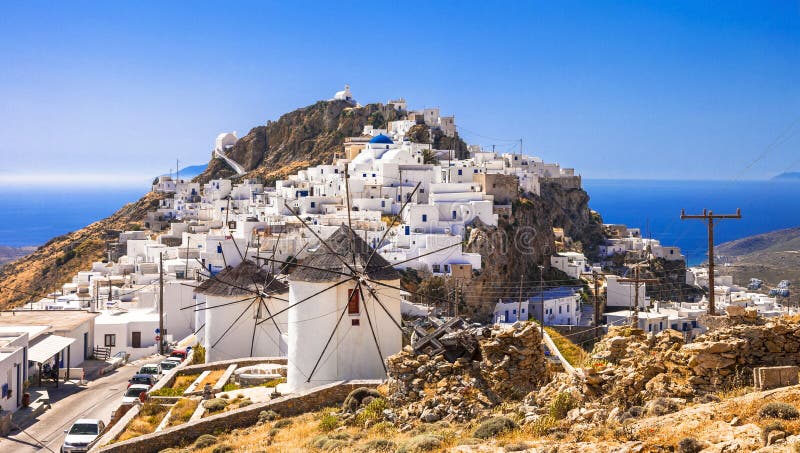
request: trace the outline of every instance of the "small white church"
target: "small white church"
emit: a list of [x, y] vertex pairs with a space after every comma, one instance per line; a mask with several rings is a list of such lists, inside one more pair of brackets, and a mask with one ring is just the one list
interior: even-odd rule
[[400, 275], [387, 261], [378, 254], [356, 233], [345, 224], [324, 241], [331, 247], [320, 244], [302, 263], [305, 267], [300, 267], [289, 276], [288, 345], [288, 366], [287, 383], [279, 388], [283, 392], [295, 392], [337, 381], [351, 379], [381, 379], [386, 377], [384, 365], [386, 359], [402, 349], [402, 334], [395, 322], [401, 323], [400, 294]]

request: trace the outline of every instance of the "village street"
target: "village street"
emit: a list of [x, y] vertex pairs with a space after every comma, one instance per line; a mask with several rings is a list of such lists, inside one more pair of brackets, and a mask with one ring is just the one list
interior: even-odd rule
[[[51, 392], [52, 407], [41, 415], [32, 424], [28, 423], [22, 426], [25, 432], [17, 430], [7, 437], [0, 437], [0, 452], [13, 451], [19, 453], [50, 451], [58, 452], [65, 437], [64, 430], [69, 429], [76, 420], [82, 418], [98, 418], [108, 423], [112, 413], [120, 404], [129, 379], [144, 363], [157, 363], [161, 358], [150, 358], [131, 362], [104, 376], [91, 381], [83, 388], [71, 384], [63, 385], [58, 389], [53, 388]], [[43, 448], [39, 442], [47, 446]]]

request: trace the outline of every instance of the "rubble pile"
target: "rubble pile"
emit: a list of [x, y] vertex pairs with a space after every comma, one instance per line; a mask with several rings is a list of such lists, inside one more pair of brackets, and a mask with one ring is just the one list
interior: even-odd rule
[[[417, 334], [419, 349], [409, 346], [387, 359], [388, 371], [389, 402], [396, 409], [395, 413], [402, 419], [416, 418], [428, 423], [440, 420], [462, 422], [472, 419], [507, 399], [520, 399], [546, 381], [546, 366], [538, 327], [533, 323], [525, 324], [519, 323], [510, 328], [476, 329], [463, 329], [452, 332], [444, 332], [432, 340], [430, 335]], [[464, 353], [473, 340], [478, 347], [471, 353]], [[435, 345], [433, 354], [421, 353], [421, 349], [431, 352], [430, 343]]]
[[673, 397], [702, 400], [709, 394], [728, 388], [749, 384], [752, 379], [752, 369], [758, 367], [784, 365], [800, 365], [800, 322], [782, 319], [753, 321], [751, 314], [743, 309], [741, 314], [734, 310], [734, 319], [745, 318], [747, 322], [713, 330], [697, 338], [694, 343], [684, 344], [682, 333], [670, 330], [651, 336], [638, 329], [623, 327], [612, 328], [607, 336], [595, 346], [592, 356], [595, 360], [594, 366], [582, 369], [584, 394], [587, 399], [598, 399], [606, 403], [623, 403], [627, 405], [638, 405], [656, 398]]

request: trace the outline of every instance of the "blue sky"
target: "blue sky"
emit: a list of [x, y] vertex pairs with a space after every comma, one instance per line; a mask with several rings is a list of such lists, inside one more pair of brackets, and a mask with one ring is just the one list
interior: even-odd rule
[[0, 25], [0, 135], [0, 180], [41, 175], [68, 182], [79, 177], [101, 181], [110, 174], [117, 183], [167, 172], [177, 157], [188, 165], [207, 162], [216, 133], [235, 129], [240, 134], [283, 113], [328, 97], [348, 82], [361, 104], [404, 96], [413, 108], [438, 105], [445, 114], [453, 114], [468, 142], [507, 147], [522, 137], [525, 151], [575, 168], [587, 178], [723, 179], [768, 177], [787, 168], [800, 171], [800, 8], [798, 1], [654, 2], [347, 2], [336, 5], [322, 2], [42, 2], [4, 2]]

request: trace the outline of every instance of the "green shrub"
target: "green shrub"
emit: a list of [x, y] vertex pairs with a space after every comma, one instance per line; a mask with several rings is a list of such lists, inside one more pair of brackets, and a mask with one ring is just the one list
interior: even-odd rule
[[282, 383], [286, 383], [286, 378], [277, 378], [279, 379], [275, 379], [265, 382], [259, 386], [261, 386], [269, 388], [273, 388]]
[[[366, 422], [371, 421], [373, 422], [382, 419], [383, 415], [383, 411], [387, 408], [387, 403], [385, 399], [381, 398], [375, 398], [368, 396], [361, 401], [366, 404], [363, 411], [356, 416], [356, 423], [362, 427]], [[367, 402], [370, 398], [372, 401]]]
[[473, 434], [474, 437], [482, 439], [487, 439], [517, 428], [517, 424], [512, 420], [506, 417], [499, 416], [490, 418], [482, 422], [478, 427]]
[[205, 364], [205, 359], [206, 353], [205, 349], [202, 345], [198, 344], [192, 348], [193, 352], [193, 356], [192, 358], [191, 365], [201, 364]]
[[217, 445], [212, 451], [212, 453], [228, 453], [234, 451], [233, 447], [229, 445]]
[[371, 430], [376, 433], [383, 434], [387, 434], [394, 429], [395, 426], [390, 422], [383, 421], [377, 423], [371, 427]]
[[320, 431], [324, 432], [328, 432], [336, 429], [339, 425], [339, 419], [336, 415], [328, 413], [330, 414], [324, 414], [319, 423], [319, 427]]
[[800, 412], [798, 412], [797, 408], [790, 404], [779, 402], [772, 402], [762, 406], [759, 412], [759, 415], [764, 418], [778, 418], [786, 420], [796, 419], [796, 418], [800, 417]]
[[213, 398], [203, 402], [203, 407], [207, 409], [209, 413], [210, 412], [217, 412], [225, 409], [229, 403], [226, 399], [220, 398]]
[[698, 441], [696, 439], [687, 437], [681, 440], [678, 445], [678, 453], [699, 453], [703, 448], [702, 444]]
[[341, 450], [350, 445], [349, 441], [342, 439], [337, 439], [324, 435], [320, 435], [313, 438], [308, 444], [308, 446], [313, 448], [330, 451], [333, 450]]
[[215, 436], [208, 434], [200, 435], [194, 443], [194, 448], [199, 449], [206, 448], [211, 446], [217, 443], [217, 439]]
[[239, 400], [237, 405], [239, 409], [250, 405], [253, 403], [251, 399], [247, 398], [246, 398]]
[[550, 416], [558, 420], [564, 419], [569, 411], [575, 407], [575, 401], [571, 394], [566, 392], [559, 392], [550, 404], [549, 412]]
[[762, 427], [762, 441], [766, 444], [770, 433], [774, 431], [786, 431], [785, 427], [782, 423], [775, 421], [768, 424]]
[[268, 421], [272, 421], [276, 420], [280, 418], [279, 414], [272, 410], [267, 410], [269, 411], [262, 411], [259, 413], [258, 422], [260, 424], [262, 424]]
[[364, 387], [360, 387], [350, 392], [349, 394], [343, 403], [342, 407], [343, 411], [351, 413], [356, 412], [356, 410], [360, 408], [364, 399], [368, 397], [377, 398], [381, 398], [382, 396], [377, 390]]
[[392, 452], [396, 450], [396, 443], [389, 440], [383, 439], [374, 439], [358, 447], [356, 451], [361, 452], [367, 453], [372, 452]]
[[241, 388], [237, 383], [233, 382], [228, 382], [223, 386], [222, 391], [225, 392], [229, 392], [235, 390], [237, 390]]
[[276, 421], [273, 426], [274, 428], [279, 429], [290, 426], [292, 424], [292, 420], [288, 419], [282, 419], [277, 421]]
[[423, 452], [437, 449], [442, 446], [442, 440], [437, 436], [426, 434], [422, 434], [413, 437], [403, 444], [398, 451], [398, 453], [406, 453]]
[[160, 396], [175, 397], [182, 396], [186, 388], [166, 388], [162, 387], [162, 388], [149, 392], [150, 396]]

